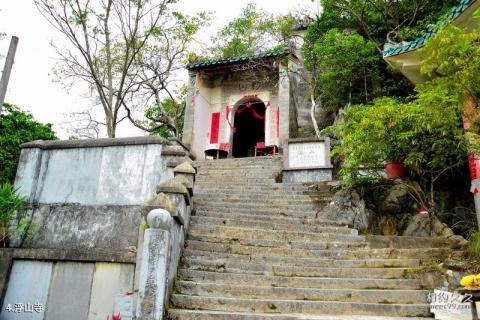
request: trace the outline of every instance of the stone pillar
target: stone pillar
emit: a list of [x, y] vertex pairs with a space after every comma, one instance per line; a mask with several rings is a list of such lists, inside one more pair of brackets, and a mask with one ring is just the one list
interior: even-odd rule
[[288, 67], [280, 65], [279, 70], [279, 81], [278, 104], [280, 112], [279, 117], [279, 123], [280, 127], [279, 134], [279, 142], [280, 146], [283, 146], [284, 141], [289, 138], [290, 130], [290, 83], [288, 71]]
[[169, 231], [173, 220], [169, 212], [164, 209], [155, 209], [150, 211], [147, 217], [147, 221], [150, 226], [145, 232], [142, 254], [142, 259], [139, 288], [137, 310], [137, 319], [142, 320], [161, 320], [165, 311], [165, 301], [167, 294], [167, 282], [168, 256], [170, 244]]
[[186, 161], [174, 168], [174, 177], [181, 177], [185, 178], [188, 183], [186, 186], [189, 191], [191, 196], [193, 195], [193, 189], [195, 178], [196, 171], [190, 163]]
[[186, 102], [184, 122], [182, 141], [187, 147], [191, 148], [193, 143], [194, 131], [193, 133], [194, 127], [194, 121], [195, 109], [194, 111], [196, 100], [196, 87], [197, 77], [196, 73], [190, 72], [189, 76], [188, 93], [186, 98]]

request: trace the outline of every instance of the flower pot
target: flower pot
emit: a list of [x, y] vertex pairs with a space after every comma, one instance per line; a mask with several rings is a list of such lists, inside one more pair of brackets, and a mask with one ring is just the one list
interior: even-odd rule
[[404, 177], [405, 173], [405, 168], [403, 163], [399, 162], [387, 162], [385, 166], [386, 173], [388, 179], [396, 179]]

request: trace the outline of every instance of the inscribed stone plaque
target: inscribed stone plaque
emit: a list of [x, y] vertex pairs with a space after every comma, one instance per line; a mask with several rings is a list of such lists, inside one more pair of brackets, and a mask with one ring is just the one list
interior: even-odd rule
[[309, 168], [322, 167], [326, 166], [326, 156], [325, 143], [320, 141], [316, 142], [290, 142], [288, 145], [288, 166], [290, 169], [301, 168]]
[[[17, 260], [13, 264], [9, 279], [9, 283], [0, 315], [0, 319], [5, 320], [40, 320], [44, 319], [44, 312], [49, 290], [49, 286], [52, 272], [52, 262], [27, 261]], [[42, 309], [30, 310], [34, 304], [41, 305]], [[12, 308], [20, 308], [23, 310], [17, 309], [17, 312], [7, 310]]]

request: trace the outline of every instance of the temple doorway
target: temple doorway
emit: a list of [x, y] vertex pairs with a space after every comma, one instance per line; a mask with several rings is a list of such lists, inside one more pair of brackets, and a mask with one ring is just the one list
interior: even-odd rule
[[265, 143], [265, 115], [266, 107], [264, 103], [255, 99], [254, 101], [249, 101], [241, 104], [235, 109], [234, 118], [234, 128], [232, 148], [232, 157], [246, 157], [253, 156], [255, 146], [259, 143]]

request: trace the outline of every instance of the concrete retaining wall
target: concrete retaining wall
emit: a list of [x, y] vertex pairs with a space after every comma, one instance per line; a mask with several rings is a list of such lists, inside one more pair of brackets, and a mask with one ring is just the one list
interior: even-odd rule
[[111, 139], [84, 141], [63, 141], [35, 142], [24, 145], [21, 155], [15, 183], [22, 193], [29, 198], [30, 202], [51, 204], [56, 203], [74, 203], [84, 205], [140, 205], [155, 195], [155, 188], [159, 182], [169, 179], [165, 161], [162, 157], [162, 150], [167, 142], [162, 139], [151, 137], [140, 137], [142, 138]]

